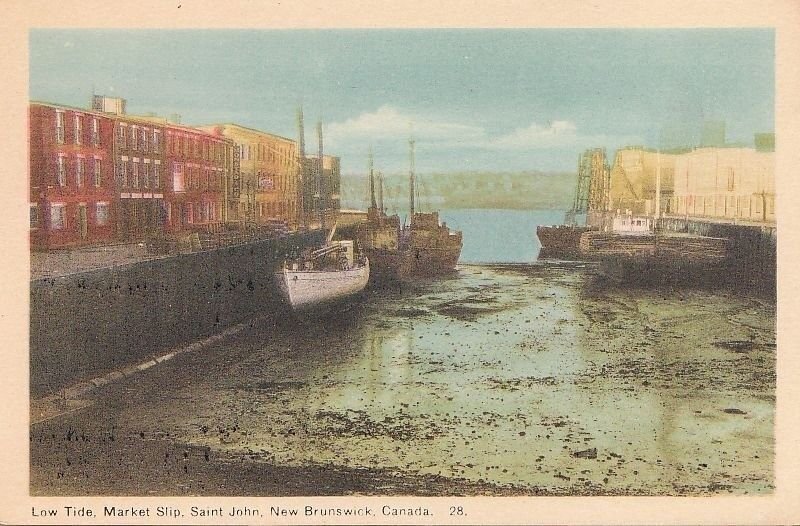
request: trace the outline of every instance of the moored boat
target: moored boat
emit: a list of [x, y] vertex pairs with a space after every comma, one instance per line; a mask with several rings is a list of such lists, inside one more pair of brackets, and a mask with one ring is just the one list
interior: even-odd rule
[[276, 273], [276, 281], [284, 298], [293, 310], [300, 310], [340, 301], [359, 293], [364, 289], [369, 279], [370, 268], [368, 258], [355, 253], [353, 241], [346, 240], [342, 241], [334, 241], [301, 257], [285, 261], [282, 271]]
[[463, 246], [461, 231], [451, 231], [445, 222], [440, 222], [438, 212], [425, 213], [415, 212], [414, 139], [409, 141], [410, 151], [410, 220], [408, 225], [403, 225], [398, 215], [388, 216], [384, 211], [382, 195], [382, 179], [380, 185], [380, 204], [376, 203], [372, 159], [370, 153], [369, 174], [371, 203], [367, 213], [367, 221], [359, 225], [357, 232], [358, 239], [375, 266], [374, 279], [379, 280], [403, 280], [419, 276], [433, 276], [454, 272]]
[[550, 257], [554, 258], [565, 257], [575, 258], [580, 256], [580, 241], [582, 234], [588, 231], [594, 230], [594, 228], [589, 226], [565, 225], [537, 225], [536, 234], [542, 248], [540, 254], [541, 258]]

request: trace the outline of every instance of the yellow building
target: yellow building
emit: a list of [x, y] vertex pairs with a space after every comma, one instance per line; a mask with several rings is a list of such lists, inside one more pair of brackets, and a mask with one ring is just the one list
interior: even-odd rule
[[718, 219], [775, 222], [775, 196], [774, 153], [770, 151], [758, 151], [752, 148], [730, 148], [699, 148], [679, 156], [675, 163], [674, 194], [672, 198], [673, 214], [678, 216], [703, 217]]
[[657, 167], [660, 163], [660, 204], [659, 211], [661, 215], [670, 213], [673, 192], [676, 154], [660, 152], [640, 147], [629, 147], [617, 151], [610, 175], [610, 192], [608, 204], [611, 211], [629, 212], [635, 215], [650, 215], [656, 213]]
[[240, 178], [238, 186], [229, 189], [230, 202], [228, 219], [263, 224], [273, 221], [284, 221], [291, 226], [297, 226], [300, 209], [298, 180], [299, 172], [296, 142], [290, 139], [273, 134], [231, 123], [198, 127], [200, 129], [229, 138], [236, 143], [239, 154]]

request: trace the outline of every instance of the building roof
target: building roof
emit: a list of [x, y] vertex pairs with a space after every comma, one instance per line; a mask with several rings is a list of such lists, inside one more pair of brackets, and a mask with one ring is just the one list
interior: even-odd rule
[[45, 106], [59, 109], [63, 109], [73, 111], [78, 111], [82, 113], [90, 114], [98, 116], [103, 116], [111, 118], [113, 114], [101, 112], [96, 111], [96, 110], [78, 107], [63, 104], [44, 101], [30, 100], [29, 105]]
[[211, 124], [198, 126], [196, 127], [200, 129], [205, 129], [219, 127], [230, 127], [237, 128], [246, 132], [261, 135], [265, 135], [279, 140], [296, 144], [296, 140], [291, 139], [272, 133], [252, 128], [235, 123], [215, 123]]

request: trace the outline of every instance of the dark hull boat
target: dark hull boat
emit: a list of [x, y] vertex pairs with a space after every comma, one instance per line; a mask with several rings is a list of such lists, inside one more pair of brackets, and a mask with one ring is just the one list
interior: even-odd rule
[[[410, 205], [411, 215], [410, 224], [402, 225], [398, 215], [389, 216], [384, 213], [382, 199], [379, 207], [375, 199], [375, 190], [371, 155], [369, 168], [371, 203], [367, 215], [367, 221], [359, 226], [357, 237], [360, 244], [372, 264], [372, 281], [389, 280], [401, 280], [424, 276], [433, 276], [454, 272], [459, 259], [462, 247], [462, 233], [458, 231], [451, 232], [445, 223], [440, 223], [438, 213], [415, 213], [414, 207], [415, 179], [413, 169], [413, 139], [411, 144]], [[382, 198], [382, 181], [380, 192]]]

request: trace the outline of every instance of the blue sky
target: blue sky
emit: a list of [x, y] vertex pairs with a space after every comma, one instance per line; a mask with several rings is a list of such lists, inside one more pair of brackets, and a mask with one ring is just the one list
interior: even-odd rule
[[295, 138], [295, 108], [302, 102], [306, 118], [306, 144], [315, 152], [314, 121], [323, 119], [326, 152], [341, 156], [343, 172], [363, 172], [369, 145], [374, 148], [376, 166], [389, 172], [407, 169], [407, 138], [412, 132], [417, 140], [417, 168], [419, 172], [475, 170], [574, 170], [582, 148], [602, 146], [611, 150], [627, 144], [658, 146], [666, 128], [691, 143], [696, 140], [704, 120], [725, 120], [729, 141], [752, 143], [753, 134], [774, 129], [774, 32], [762, 29], [598, 30], [286, 30], [282, 31], [192, 30], [36, 30], [30, 32], [30, 98], [86, 107], [93, 89], [96, 93], [125, 97], [130, 113], [180, 114], [185, 124], [234, 122]]

